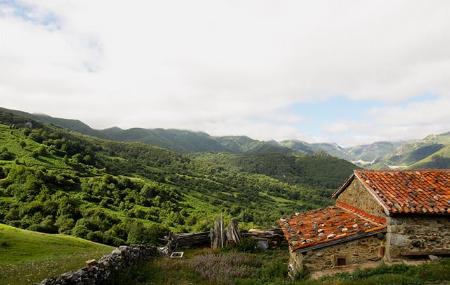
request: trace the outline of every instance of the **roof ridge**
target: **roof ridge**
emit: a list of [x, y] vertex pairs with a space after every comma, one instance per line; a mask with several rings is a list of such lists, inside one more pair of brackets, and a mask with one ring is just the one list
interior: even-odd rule
[[[354, 175], [362, 184], [368, 192], [372, 194], [385, 210], [387, 216], [394, 214], [429, 214], [450, 215], [450, 169], [436, 169], [432, 170], [424, 169], [419, 170], [397, 171], [391, 171], [355, 170]], [[338, 194], [346, 189], [342, 189]]]

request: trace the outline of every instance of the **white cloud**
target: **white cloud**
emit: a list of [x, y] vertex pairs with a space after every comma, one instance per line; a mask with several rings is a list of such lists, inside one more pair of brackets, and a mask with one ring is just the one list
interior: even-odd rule
[[[348, 1], [344, 3], [339, 1], [180, 1], [28, 0], [20, 2], [29, 7], [33, 22], [16, 17], [6, 6], [0, 6], [0, 105], [58, 116], [79, 118], [98, 128], [118, 125], [122, 127], [171, 127], [203, 130], [213, 134], [245, 134], [260, 138], [306, 137], [299, 128], [299, 116], [286, 108], [297, 102], [310, 101], [341, 95], [356, 99], [375, 99], [393, 104], [427, 92], [437, 93], [449, 109], [450, 85], [450, 21], [448, 17], [450, 1]], [[341, 142], [371, 140], [391, 136], [385, 129], [397, 130], [410, 118], [414, 118], [403, 133], [441, 129], [438, 125], [450, 125], [448, 116], [432, 116], [409, 113], [402, 117], [391, 114], [399, 111], [394, 108], [385, 110], [387, 116], [401, 121], [381, 120], [379, 130], [360, 128], [359, 132], [348, 136], [339, 132], [333, 134], [323, 133], [323, 139]], [[42, 25], [49, 14], [58, 19], [55, 25]]]
[[436, 134], [449, 131], [450, 115], [450, 98], [446, 97], [440, 97], [430, 100], [409, 103], [405, 105], [399, 105], [381, 108], [374, 108], [367, 113], [365, 118], [359, 121], [338, 121], [322, 129], [326, 137], [332, 137], [344, 145], [353, 145], [376, 141], [386, 140], [395, 141], [422, 138], [430, 134]]

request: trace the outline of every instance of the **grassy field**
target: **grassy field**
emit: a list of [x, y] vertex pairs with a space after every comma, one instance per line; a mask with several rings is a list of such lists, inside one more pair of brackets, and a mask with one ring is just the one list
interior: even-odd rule
[[112, 251], [112, 247], [107, 246], [69, 236], [57, 234], [52, 235], [24, 230], [0, 224], [0, 285], [12, 284], [16, 285], [27, 284], [31, 284], [51, 276], [59, 274], [67, 271], [79, 269], [84, 265], [86, 260], [97, 258]]
[[195, 284], [200, 285], [255, 285], [259, 284], [284, 285], [406, 285], [433, 284], [450, 284], [450, 259], [446, 259], [439, 262], [432, 262], [417, 266], [409, 266], [401, 264], [390, 266], [381, 266], [377, 268], [368, 270], [359, 270], [351, 274], [347, 273], [324, 278], [317, 280], [302, 280], [292, 281], [288, 279], [287, 274], [288, 253], [286, 248], [255, 253], [232, 251], [219, 252], [208, 249], [187, 250], [183, 259], [158, 258], [130, 270], [126, 273], [116, 276], [114, 284], [148, 285], [152, 284], [179, 285]]

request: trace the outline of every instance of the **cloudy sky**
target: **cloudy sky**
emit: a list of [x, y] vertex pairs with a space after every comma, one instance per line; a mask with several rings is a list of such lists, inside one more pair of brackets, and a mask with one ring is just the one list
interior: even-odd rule
[[247, 135], [260, 139], [300, 139], [310, 141], [333, 141], [347, 146], [375, 141], [419, 138], [429, 134], [450, 131], [450, 1], [360, 1], [272, 1], [258, 0], [206, 1], [78, 0], [0, 0], [0, 106], [68, 118], [77, 118], [96, 128], [115, 126], [152, 128], [157, 127], [199, 130], [215, 135]]

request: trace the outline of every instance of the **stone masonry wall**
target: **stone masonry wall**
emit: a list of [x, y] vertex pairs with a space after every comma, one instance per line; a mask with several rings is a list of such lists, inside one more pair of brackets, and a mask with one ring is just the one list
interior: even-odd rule
[[363, 210], [370, 214], [382, 217], [386, 217], [386, 216], [382, 207], [368, 191], [356, 177], [349, 186], [338, 196], [337, 201], [343, 202], [352, 206]]
[[331, 246], [325, 248], [309, 251], [304, 253], [296, 252], [291, 253], [290, 262], [290, 270], [296, 272], [301, 271], [305, 269], [310, 272], [311, 272], [335, 268], [338, 264], [336, 262], [337, 258], [346, 258], [346, 265], [365, 264], [363, 263], [377, 261], [382, 259], [384, 254], [384, 237], [371, 236], [348, 242]]
[[389, 218], [388, 223], [386, 239], [386, 261], [392, 261], [402, 259], [410, 254], [425, 255], [423, 256], [432, 255], [450, 254], [450, 220], [449, 216], [416, 216], [394, 217]]
[[156, 247], [140, 245], [138, 246], [121, 246], [118, 248], [114, 249], [112, 253], [104, 256], [96, 262], [92, 262], [87, 266], [74, 272], [68, 272], [56, 277], [46, 279], [39, 283], [39, 285], [87, 285], [108, 284], [108, 281], [114, 271], [122, 270], [141, 261], [146, 260], [158, 255]]

